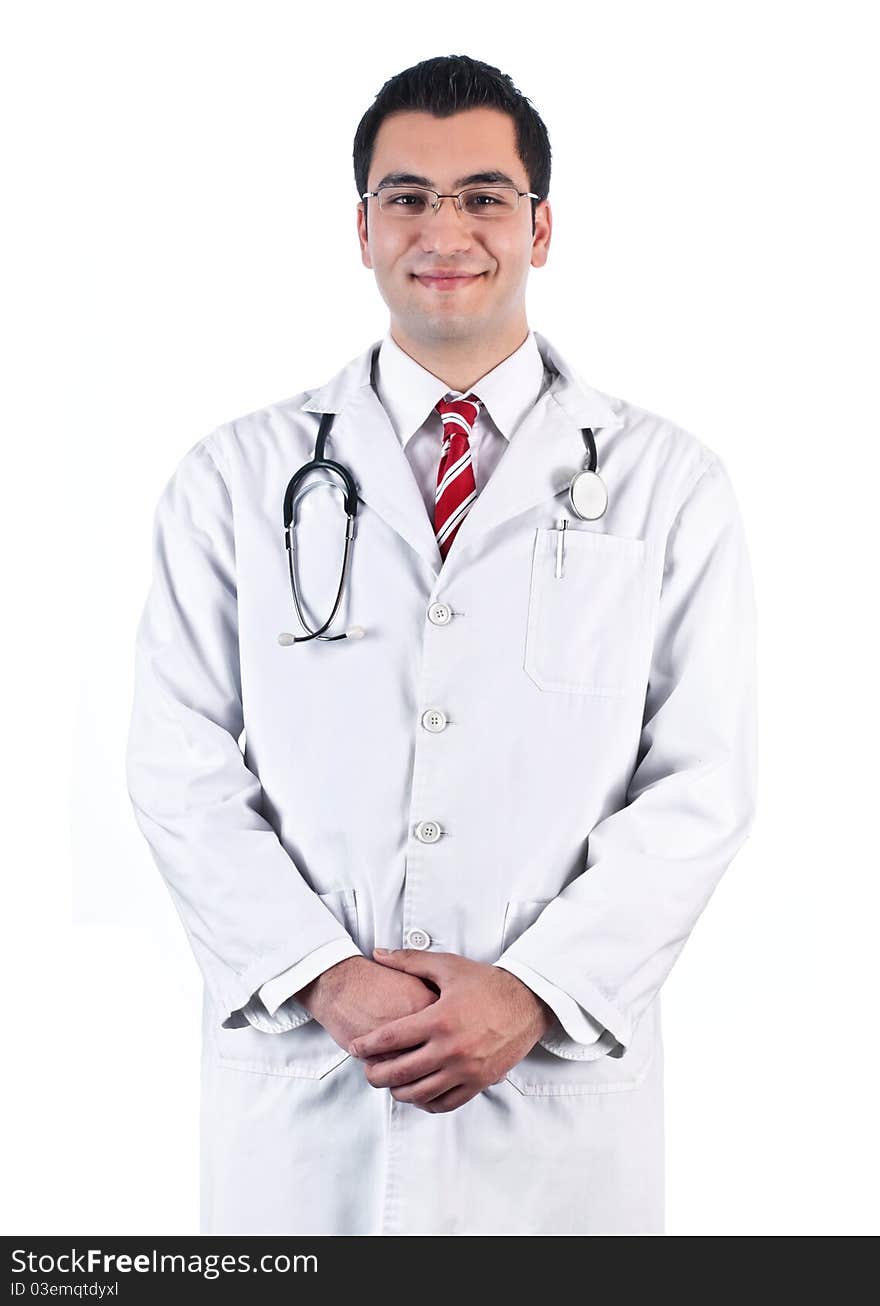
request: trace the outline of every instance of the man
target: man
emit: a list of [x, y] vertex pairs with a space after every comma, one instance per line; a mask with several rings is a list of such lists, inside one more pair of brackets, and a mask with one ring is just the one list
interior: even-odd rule
[[[188, 450], [165, 489], [156, 512], [153, 582], [139, 629], [127, 779], [137, 818], [169, 887], [205, 981], [202, 1075], [202, 1232], [215, 1234], [452, 1235], [654, 1234], [663, 1232], [663, 1065], [659, 991], [714, 886], [749, 832], [755, 803], [754, 609], [749, 561], [736, 501], [720, 458], [672, 422], [589, 387], [525, 315], [527, 270], [546, 264], [551, 234], [549, 139], [537, 112], [498, 69], [456, 55], [429, 60], [390, 79], [359, 125], [354, 150], [360, 249], [391, 315], [388, 333], [324, 385], [225, 424]], [[281, 530], [284, 487], [315, 450], [320, 414], [334, 414], [326, 455], [351, 471], [360, 500], [343, 605], [325, 640], [302, 638], [325, 622], [337, 589], [344, 513], [332, 472], [298, 501], [292, 558]], [[604, 514], [576, 515], [567, 488], [587, 457], [584, 431], [593, 431], [609, 502]], [[305, 628], [297, 622], [289, 584], [298, 570]]]

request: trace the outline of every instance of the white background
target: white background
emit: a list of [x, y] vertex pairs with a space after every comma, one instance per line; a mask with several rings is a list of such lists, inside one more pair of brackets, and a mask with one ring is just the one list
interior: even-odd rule
[[355, 126], [386, 78], [428, 56], [465, 52], [507, 71], [547, 122], [553, 149], [553, 239], [547, 267], [530, 272], [529, 323], [553, 340], [589, 383], [665, 415], [695, 433], [726, 460], [746, 523], [757, 588], [760, 649], [760, 800], [754, 831], [713, 897], [664, 989], [669, 1235], [856, 1235], [877, 1229], [877, 787], [878, 258], [876, 46], [868, 3], [652, 4], [365, 6], [153, 2], [26, 5], [3, 21], [0, 86], [3, 114], [3, 528], [7, 745], [3, 831], [4, 1161], [2, 1232], [26, 1234], [180, 1234], [197, 1232], [199, 975], [174, 909], [131, 813], [123, 775], [136, 623], [147, 590], [152, 509], [181, 454], [221, 422], [321, 383], [386, 330], [388, 312], [358, 254], [351, 149]]

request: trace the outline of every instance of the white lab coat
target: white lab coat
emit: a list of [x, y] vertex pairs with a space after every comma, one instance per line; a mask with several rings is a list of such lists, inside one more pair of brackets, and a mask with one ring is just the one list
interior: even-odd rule
[[[203, 977], [201, 1232], [219, 1235], [509, 1235], [662, 1234], [664, 1225], [663, 1055], [659, 990], [717, 882], [750, 831], [756, 795], [755, 613], [750, 563], [737, 504], [723, 461], [699, 439], [666, 419], [589, 387], [537, 331], [540, 353], [559, 375], [523, 422], [464, 522], [444, 565], [414, 476], [370, 381], [375, 342], [324, 385], [219, 426], [182, 456], [156, 507], [152, 584], [139, 627], [126, 774], [136, 817], [169, 889]], [[272, 1013], [255, 995], [272, 978], [300, 966], [304, 982], [343, 956], [411, 942], [509, 968], [558, 996], [554, 1026], [505, 1077], [454, 1112], [430, 1113], [369, 1085], [363, 1068], [292, 998]], [[365, 638], [280, 646], [279, 631], [301, 633], [290, 598], [281, 504], [290, 475], [313, 455], [319, 412], [337, 413], [326, 452], [352, 469], [360, 499], [347, 596], [333, 632], [362, 624]], [[344, 517], [338, 494], [319, 488], [301, 501], [298, 572], [313, 624], [326, 618], [337, 586]], [[585, 458], [581, 427], [593, 426], [610, 504], [602, 520], [583, 522], [568, 511], [567, 483]], [[555, 576], [558, 517], [567, 516], [561, 579]]]

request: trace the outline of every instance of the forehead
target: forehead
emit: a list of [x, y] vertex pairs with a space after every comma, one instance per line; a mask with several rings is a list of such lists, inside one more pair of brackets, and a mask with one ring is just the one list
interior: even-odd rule
[[384, 119], [377, 134], [369, 174], [369, 188], [374, 189], [388, 175], [406, 174], [442, 188], [465, 183], [472, 176], [497, 171], [524, 189], [527, 180], [522, 162], [517, 154], [514, 121], [509, 115], [495, 108], [481, 107], [462, 111], [442, 119], [424, 111], [398, 111]]

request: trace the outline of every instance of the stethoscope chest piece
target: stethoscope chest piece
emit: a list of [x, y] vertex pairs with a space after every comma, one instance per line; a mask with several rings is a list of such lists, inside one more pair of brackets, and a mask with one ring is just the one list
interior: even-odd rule
[[608, 505], [608, 495], [606, 487], [597, 469], [598, 463], [595, 439], [591, 428], [584, 428], [582, 433], [588, 456], [588, 466], [574, 474], [569, 485], [569, 499], [572, 511], [583, 520], [595, 520], [602, 517]]
[[595, 520], [602, 517], [606, 510], [608, 502], [607, 490], [601, 477], [594, 471], [583, 470], [575, 474], [569, 486], [569, 497], [572, 510], [581, 518], [587, 520]]

